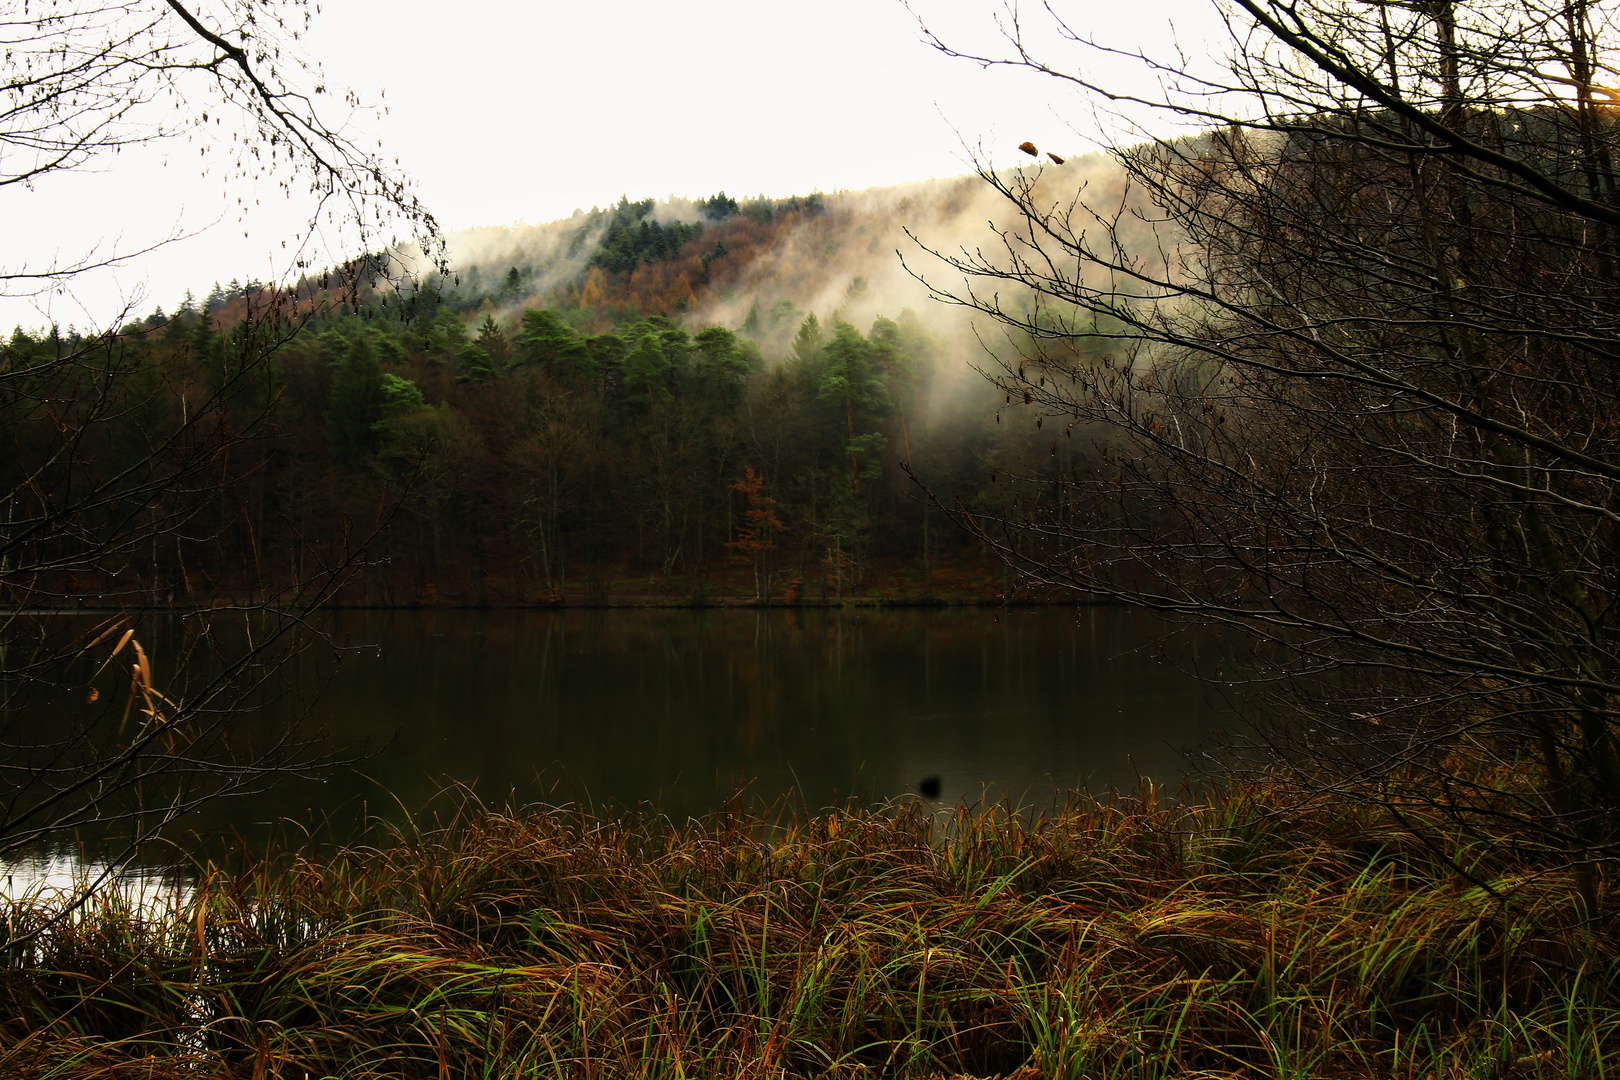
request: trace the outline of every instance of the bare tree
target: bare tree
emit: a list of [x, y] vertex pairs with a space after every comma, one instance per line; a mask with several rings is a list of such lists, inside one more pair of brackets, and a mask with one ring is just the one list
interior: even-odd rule
[[[329, 89], [319, 68], [298, 56], [298, 41], [315, 15], [311, 0], [222, 0], [202, 8], [172, 0], [56, 0], [9, 10], [0, 19], [0, 188], [33, 188], [60, 172], [82, 169], [131, 146], [176, 138], [198, 142], [199, 161], [218, 161], [220, 181], [229, 188], [258, 180], [273, 181], [287, 197], [311, 199], [300, 268], [327, 254], [308, 249], [318, 225], [336, 227], [351, 252], [376, 249], [400, 230], [418, 237], [431, 261], [443, 264], [436, 220], [380, 151], [363, 148], [349, 127], [326, 119], [334, 109], [351, 116], [366, 109], [355, 92]], [[141, 251], [92, 251], [66, 263], [0, 265], [0, 290], [25, 295], [59, 286], [86, 270], [138, 257]]]
[[365, 548], [363, 533], [341, 548], [317, 550], [307, 578], [277, 592], [242, 592], [239, 577], [223, 596], [210, 594], [186, 557], [244, 528], [232, 491], [269, 466], [275, 440], [271, 419], [277, 392], [270, 359], [298, 323], [267, 312], [248, 319], [220, 339], [214, 355], [198, 356], [190, 341], [157, 343], [156, 334], [114, 333], [91, 339], [13, 337], [0, 381], [0, 644], [0, 858], [36, 843], [90, 831], [129, 850], [213, 796], [256, 790], [287, 773], [307, 773], [330, 757], [317, 735], [255, 722], [260, 708], [286, 692], [273, 684], [281, 665], [309, 642], [307, 616], [353, 572]]
[[[223, 336], [182, 320], [92, 334], [16, 335], [0, 349], [0, 750], [0, 856], [91, 827], [135, 845], [208, 799], [248, 791], [331, 760], [319, 738], [250, 722], [251, 710], [286, 691], [274, 677], [306, 640], [307, 617], [354, 569], [368, 530], [322, 545], [299, 583], [282, 591], [210, 596], [185, 563], [185, 551], [257, 525], [229, 509], [230, 493], [265, 467], [276, 436], [272, 415], [280, 390], [273, 358], [312, 311], [306, 296], [271, 286], [246, 296], [247, 314]], [[403, 268], [386, 243], [394, 230], [410, 231], [428, 260], [444, 268], [438, 227], [400, 173], [326, 117], [327, 101], [351, 114], [360, 104], [353, 94], [330, 95], [317, 68], [295, 58], [296, 43], [314, 12], [309, 0], [224, 0], [201, 9], [171, 0], [60, 0], [10, 9], [0, 19], [0, 188], [31, 188], [134, 143], [187, 136], [214, 120], [233, 136], [200, 148], [227, 158], [222, 184], [272, 178], [290, 195], [312, 198], [297, 269], [312, 264], [311, 237], [330, 226], [355, 248], [327, 283], [350, 294]], [[105, 251], [66, 265], [0, 268], [0, 290], [20, 294], [58, 286], [87, 268], [131, 254]], [[161, 629], [135, 629], [143, 611], [179, 616], [187, 629], [149, 651]], [[100, 614], [65, 617], [87, 606]]]
[[[956, 516], [1035, 580], [1237, 627], [1264, 640], [1294, 716], [1283, 760], [1316, 783], [1324, 776], [1395, 811], [1413, 797], [1443, 804], [1456, 822], [1487, 832], [1510, 824], [1583, 867], [1582, 888], [1593, 904], [1602, 865], [1620, 855], [1620, 759], [1614, 734], [1620, 679], [1614, 636], [1620, 567], [1620, 302], [1614, 250], [1620, 221], [1612, 30], [1600, 5], [1503, 2], [1295, 3], [1238, 0], [1229, 8], [1230, 56], [1219, 77], [1184, 74], [1165, 63], [1167, 94], [1134, 97], [1197, 129], [1112, 152], [1125, 184], [1103, 196], [1064, 185], [1061, 167], [983, 170], [1017, 217], [994, 250], [935, 252], [971, 285], [938, 293], [999, 320], [1011, 346], [994, 374], [1012, 404], [1040, 412], [1062, 440], [1083, 442], [1070, 468], [1038, 463], [1008, 479], [1020, 496], [1009, 513], [962, 505]], [[1007, 55], [971, 58], [1030, 67], [1093, 93], [1121, 93], [1033, 55], [1013, 20]], [[1059, 21], [1069, 47], [1102, 48]]]

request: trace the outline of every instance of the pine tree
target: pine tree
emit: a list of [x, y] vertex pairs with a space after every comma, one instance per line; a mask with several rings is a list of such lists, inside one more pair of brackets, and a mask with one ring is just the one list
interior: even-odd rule
[[815, 314], [811, 311], [801, 324], [792, 344], [792, 349], [795, 356], [801, 363], [812, 364], [821, 357], [824, 333]]
[[506, 368], [510, 355], [510, 344], [491, 313], [486, 313], [478, 334], [477, 343], [489, 357], [493, 374], [497, 374]]
[[327, 420], [328, 444], [335, 459], [349, 465], [357, 464], [374, 453], [378, 444], [377, 422], [382, 419], [385, 401], [383, 374], [366, 334], [358, 334], [351, 343], [344, 359], [336, 365]]
[[[817, 385], [821, 398], [842, 405], [846, 420], [852, 488], [858, 491], [860, 478], [876, 476], [880, 456], [887, 442], [881, 433], [873, 431], [857, 434], [857, 413], [861, 414], [859, 427], [869, 427], [876, 414], [886, 413], [891, 401], [874, 360], [872, 346], [852, 325], [835, 319], [833, 337], [823, 350], [825, 361]], [[862, 459], [866, 459], [866, 468], [862, 468]]]

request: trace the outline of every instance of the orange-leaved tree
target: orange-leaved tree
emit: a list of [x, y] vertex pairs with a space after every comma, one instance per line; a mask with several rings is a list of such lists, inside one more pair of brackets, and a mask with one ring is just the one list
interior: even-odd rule
[[745, 470], [745, 478], [733, 484], [732, 488], [745, 496], [748, 506], [745, 516], [746, 524], [737, 530], [736, 539], [726, 542], [725, 546], [732, 549], [734, 561], [753, 566], [757, 599], [765, 599], [771, 572], [768, 565], [769, 555], [777, 547], [772, 536], [776, 533], [785, 532], [786, 528], [772, 508], [777, 500], [763, 494], [763, 476], [748, 466]]

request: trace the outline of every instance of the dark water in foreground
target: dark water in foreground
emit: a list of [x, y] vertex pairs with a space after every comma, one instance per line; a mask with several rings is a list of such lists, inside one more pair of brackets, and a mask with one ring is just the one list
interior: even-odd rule
[[[878, 801], [913, 794], [941, 804], [1005, 799], [1036, 809], [1075, 789], [1130, 788], [1141, 775], [1174, 788], [1188, 764], [1183, 752], [1207, 741], [1234, 717], [1222, 694], [1189, 674], [1215, 660], [1215, 639], [1125, 609], [1039, 609], [468, 611], [332, 612], [325, 617], [328, 637], [279, 670], [277, 680], [291, 691], [276, 704], [231, 716], [249, 738], [267, 740], [312, 700], [306, 722], [360, 761], [317, 780], [283, 778], [262, 793], [214, 802], [169, 833], [193, 850], [187, 832], [215, 847], [239, 835], [257, 849], [276, 832], [295, 842], [306, 828], [322, 841], [362, 841], [377, 822], [444, 819], [459, 805], [462, 786], [495, 807], [534, 802], [583, 804], [601, 813], [642, 806], [682, 819], [714, 811], [740, 790], [754, 809], [786, 801], [796, 809], [817, 811], [851, 795]], [[143, 615], [134, 624], [164, 687], [185, 695], [208, 665], [181, 661], [202, 622]], [[99, 652], [92, 648], [58, 694], [42, 696], [40, 730], [75, 720]], [[77, 866], [74, 838], [64, 837], [44, 854]], [[67, 621], [68, 633], [94, 635], [94, 628]], [[92, 708], [120, 708], [116, 692]]]
[[945, 802], [989, 796], [1043, 804], [1056, 789], [1129, 787], [1139, 773], [1173, 785], [1183, 774], [1181, 750], [1200, 743], [1231, 717], [1223, 698], [1183, 670], [1210, 649], [1196, 634], [1167, 639], [1166, 626], [1138, 611], [1072, 609], [798, 611], [346, 612], [333, 615], [334, 637], [346, 650], [315, 710], [340, 742], [367, 740], [378, 752], [355, 771], [317, 784], [291, 785], [227, 812], [235, 827], [279, 816], [305, 820], [382, 812], [394, 801], [415, 813], [449, 782], [471, 785], [486, 801], [584, 802], [600, 809], [650, 804], [677, 818], [711, 811], [744, 784], [751, 799], [768, 803], [787, 796], [815, 810], [853, 793], [878, 800], [924, 790]]

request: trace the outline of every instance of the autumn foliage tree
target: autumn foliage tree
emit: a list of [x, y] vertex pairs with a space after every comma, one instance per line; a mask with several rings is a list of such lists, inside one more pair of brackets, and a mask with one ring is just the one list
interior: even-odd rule
[[753, 567], [756, 599], [765, 599], [769, 588], [770, 571], [768, 555], [776, 549], [774, 535], [786, 529], [773, 508], [777, 500], [763, 493], [764, 477], [748, 465], [743, 478], [731, 486], [744, 495], [747, 505], [744, 515], [744, 524], [736, 529], [735, 539], [726, 542], [726, 547], [732, 550], [734, 561]]

